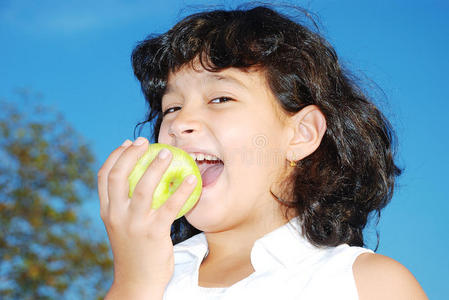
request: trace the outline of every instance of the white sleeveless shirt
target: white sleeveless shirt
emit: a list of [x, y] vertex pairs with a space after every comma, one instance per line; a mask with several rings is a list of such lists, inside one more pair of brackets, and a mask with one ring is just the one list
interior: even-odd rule
[[352, 266], [356, 258], [363, 253], [374, 253], [371, 250], [359, 247], [351, 247], [345, 244], [335, 247], [318, 248], [310, 244], [300, 233], [298, 218], [294, 218], [284, 225], [265, 235], [254, 243], [251, 253], [251, 262], [255, 272], [229, 287], [223, 288], [206, 288], [198, 286], [199, 267], [208, 250], [208, 244], [204, 233], [198, 234], [185, 241], [174, 246], [175, 269], [172, 277], [165, 291], [163, 300], [193, 299], [197, 300], [204, 299], [234, 300], [243, 299], [280, 299], [287, 300], [292, 299], [323, 300], [335, 299], [354, 300], [359, 299], [353, 275]]

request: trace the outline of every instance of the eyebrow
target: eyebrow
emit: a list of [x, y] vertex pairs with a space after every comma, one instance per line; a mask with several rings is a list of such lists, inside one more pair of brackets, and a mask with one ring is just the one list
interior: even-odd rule
[[[248, 88], [243, 82], [236, 78], [232, 76], [228, 75], [216, 74], [212, 74], [208, 73], [205, 77], [205, 82], [210, 81], [220, 81], [227, 82], [232, 84], [237, 85], [245, 89], [249, 89]], [[174, 92], [174, 88], [171, 85], [167, 84], [164, 94], [168, 94], [172, 92]]]
[[234, 84], [236, 84], [245, 88], [247, 88], [245, 84], [238, 79], [234, 77], [229, 75], [215, 74], [207, 74], [206, 77], [207, 79], [211, 79], [210, 78], [215, 80], [228, 82]]

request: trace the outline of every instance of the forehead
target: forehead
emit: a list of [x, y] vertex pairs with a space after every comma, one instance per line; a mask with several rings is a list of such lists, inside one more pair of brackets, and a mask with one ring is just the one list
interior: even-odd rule
[[253, 69], [251, 70], [243, 70], [236, 68], [227, 68], [220, 71], [213, 72], [205, 69], [200, 65], [187, 65], [174, 72], [169, 72], [165, 94], [170, 93], [183, 86], [190, 86], [190, 84], [207, 86], [210, 85], [225, 85], [248, 90], [254, 87], [261, 88], [268, 88], [265, 77], [265, 73], [260, 70]]

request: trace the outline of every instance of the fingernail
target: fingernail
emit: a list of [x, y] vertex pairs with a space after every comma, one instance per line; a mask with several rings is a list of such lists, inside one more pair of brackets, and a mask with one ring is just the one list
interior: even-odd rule
[[196, 178], [196, 176], [192, 174], [193, 175], [189, 175], [187, 178], [187, 183], [192, 184], [195, 182]]
[[133, 143], [128, 139], [126, 139], [122, 144], [121, 146], [123, 147], [127, 147], [131, 145]]
[[133, 143], [133, 145], [137, 146], [141, 145], [145, 143], [145, 138], [141, 137], [138, 137]]
[[170, 152], [168, 149], [164, 148], [159, 152], [159, 155], [158, 153], [159, 158], [164, 159], [165, 159], [169, 156]]

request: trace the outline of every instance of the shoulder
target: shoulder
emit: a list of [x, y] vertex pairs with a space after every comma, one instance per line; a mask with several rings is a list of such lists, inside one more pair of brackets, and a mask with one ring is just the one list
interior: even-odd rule
[[407, 268], [398, 262], [388, 257], [379, 254], [365, 253], [358, 256], [353, 265], [353, 272], [360, 300], [383, 299], [393, 299], [397, 300], [404, 299], [428, 299], [417, 281]]

